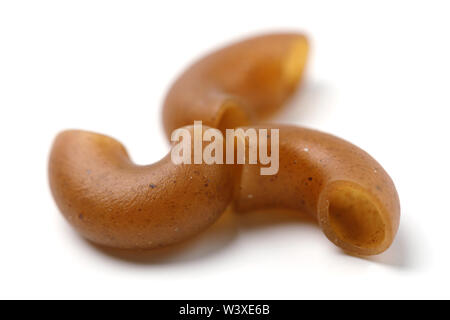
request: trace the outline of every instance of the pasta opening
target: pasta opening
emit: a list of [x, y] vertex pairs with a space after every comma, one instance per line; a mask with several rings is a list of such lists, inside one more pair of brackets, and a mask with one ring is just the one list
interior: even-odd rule
[[294, 42], [286, 57], [284, 61], [283, 69], [284, 78], [287, 84], [293, 85], [297, 83], [302, 75], [306, 60], [305, 58], [307, 53], [308, 47], [306, 39], [299, 39]]
[[378, 246], [385, 240], [385, 225], [378, 209], [371, 199], [368, 198], [366, 194], [359, 190], [346, 186], [331, 192], [329, 196], [329, 204], [328, 213], [329, 223], [331, 228], [339, 239], [356, 247], [369, 248], [373, 248]]

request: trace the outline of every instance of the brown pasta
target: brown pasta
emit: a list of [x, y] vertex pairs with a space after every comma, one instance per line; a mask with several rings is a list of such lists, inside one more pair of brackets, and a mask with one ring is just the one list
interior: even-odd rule
[[66, 131], [58, 135], [53, 145], [49, 163], [49, 177], [51, 189], [55, 200], [60, 210], [71, 225], [86, 238], [96, 243], [110, 247], [129, 248], [153, 248], [175, 243], [197, 233], [215, 221], [228, 205], [232, 198], [233, 186], [232, 168], [224, 165], [173, 165], [169, 154], [157, 163], [146, 166], [138, 166], [132, 163], [124, 147], [118, 141], [103, 135], [82, 131]]
[[[236, 211], [241, 212], [270, 208], [284, 208], [302, 211], [315, 217], [326, 236], [335, 244], [350, 253], [362, 255], [380, 254], [392, 244], [399, 225], [400, 213], [399, 199], [393, 182], [380, 164], [364, 151], [342, 139], [314, 130], [284, 125], [254, 125], [259, 121], [274, 112], [284, 104], [297, 87], [303, 72], [308, 50], [307, 38], [299, 34], [272, 34], [249, 39], [221, 49], [201, 59], [180, 76], [169, 91], [163, 106], [163, 122], [168, 137], [175, 129], [186, 127], [192, 134], [194, 121], [203, 120], [203, 128], [214, 127], [221, 137], [227, 128], [256, 129], [279, 129], [279, 171], [273, 175], [260, 175], [260, 165], [248, 164], [174, 164], [168, 155], [154, 165], [138, 166], [132, 163], [123, 145], [109, 137], [84, 131], [65, 131], [57, 137], [52, 148], [49, 163], [49, 177], [52, 193], [60, 210], [69, 222], [86, 238], [96, 243], [110, 247], [150, 249], [175, 243], [196, 234], [210, 225], [231, 205]], [[237, 137], [234, 141], [246, 141]]]
[[315, 217], [325, 234], [332, 242], [349, 252], [364, 255], [380, 254], [390, 246], [399, 227], [400, 210], [399, 199], [393, 182], [381, 165], [364, 151], [348, 142], [334, 136], [317, 131], [293, 126], [277, 125], [263, 125], [254, 128], [279, 129], [279, 172], [275, 175], [260, 175], [260, 165], [243, 165], [238, 189], [235, 193], [235, 211], [247, 211], [272, 207], [300, 210]]
[[272, 34], [255, 37], [242, 41], [219, 50], [201, 59], [188, 68], [175, 82], [170, 89], [165, 100], [163, 108], [163, 122], [166, 133], [169, 137], [175, 129], [188, 125], [192, 125], [194, 121], [202, 120], [204, 125], [220, 129], [231, 128], [254, 123], [272, 113], [282, 106], [295, 90], [302, 76], [308, 52], [308, 45], [306, 37], [300, 34]]

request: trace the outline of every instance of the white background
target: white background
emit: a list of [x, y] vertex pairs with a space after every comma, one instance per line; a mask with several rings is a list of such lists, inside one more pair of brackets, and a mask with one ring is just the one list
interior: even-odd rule
[[[0, 298], [235, 298], [449, 298], [450, 240], [449, 180], [450, 38], [450, 7], [447, 1], [312, 1], [308, 3], [297, 1], [87, 1], [0, 1], [0, 204]], [[401, 227], [394, 244], [387, 252], [377, 257], [362, 259], [346, 255], [327, 240], [316, 225], [303, 222], [295, 217], [274, 214], [226, 215], [208, 231], [181, 245], [144, 254], [119, 253], [94, 247], [79, 237], [63, 219], [51, 198], [47, 180], [47, 159], [52, 141], [57, 132], [67, 128], [79, 128], [108, 134], [122, 140], [137, 163], [144, 164], [156, 161], [168, 152], [169, 147], [161, 127], [161, 102], [170, 84], [191, 61], [217, 46], [256, 33], [278, 30], [296, 30], [306, 32], [311, 40], [312, 50], [304, 85], [277, 120], [317, 128], [349, 140], [372, 154], [391, 175], [399, 191], [402, 207]]]

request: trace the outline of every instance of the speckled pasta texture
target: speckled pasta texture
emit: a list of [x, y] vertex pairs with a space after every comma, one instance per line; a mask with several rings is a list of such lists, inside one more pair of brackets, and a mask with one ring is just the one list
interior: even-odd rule
[[55, 200], [60, 210], [72, 226], [86, 238], [98, 244], [121, 248], [153, 248], [175, 243], [197, 233], [213, 223], [226, 208], [231, 200], [234, 180], [232, 167], [217, 164], [211, 165], [173, 165], [169, 154], [157, 163], [146, 166], [139, 166], [132, 163], [123, 145], [114, 139], [103, 135], [84, 131], [65, 131], [58, 135], [52, 148], [49, 163], [49, 177], [51, 189]]
[[280, 208], [295, 209], [314, 216], [327, 237], [334, 243], [349, 252], [362, 255], [378, 254], [386, 250], [392, 242], [399, 226], [400, 210], [399, 199], [393, 182], [381, 165], [368, 154], [354, 145], [344, 140], [322, 132], [293, 126], [279, 125], [261, 125], [253, 128], [279, 129], [279, 172], [275, 175], [260, 175], [260, 165], [243, 165], [239, 184], [235, 192], [234, 206], [236, 211], [247, 211], [268, 208]]
[[[381, 165], [363, 150], [340, 138], [321, 132], [294, 126], [270, 124], [266, 125], [257, 124], [284, 105], [299, 84], [304, 70], [308, 51], [308, 40], [301, 34], [285, 33], [259, 36], [235, 43], [212, 53], [194, 63], [175, 82], [168, 92], [163, 107], [163, 123], [168, 138], [175, 129], [183, 128], [194, 133], [193, 122], [201, 119], [204, 129], [211, 127], [223, 138], [226, 128], [279, 130], [279, 169], [274, 175], [261, 175], [260, 164], [175, 164], [169, 154], [157, 163], [146, 166], [135, 165], [130, 159], [123, 145], [114, 139], [97, 133], [73, 130], [63, 132], [56, 137], [49, 159], [49, 177], [51, 190], [58, 207], [70, 224], [83, 236], [93, 242], [104, 246], [132, 249], [149, 249], [169, 245], [193, 236], [213, 223], [229, 207], [238, 212], [252, 211], [269, 208], [292, 209], [306, 213], [314, 217], [325, 234], [332, 242], [350, 254], [373, 255], [385, 251], [392, 243], [399, 226], [400, 214], [399, 198], [393, 182]], [[207, 143], [202, 140], [201, 151], [207, 147]], [[195, 146], [193, 133], [191, 147]]]

